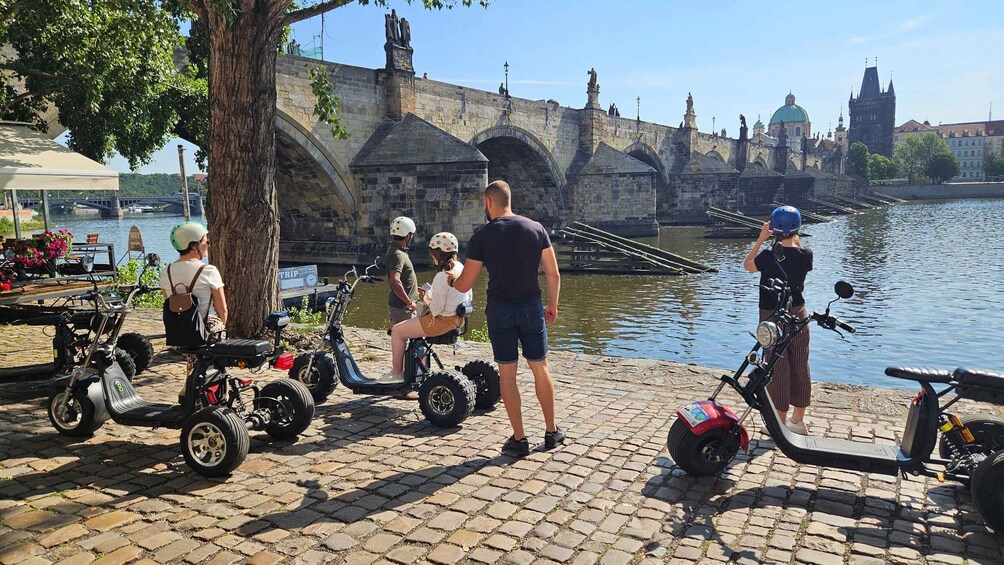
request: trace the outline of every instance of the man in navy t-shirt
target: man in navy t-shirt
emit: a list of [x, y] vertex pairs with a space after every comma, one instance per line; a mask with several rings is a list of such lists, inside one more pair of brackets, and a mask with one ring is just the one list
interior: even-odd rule
[[[503, 446], [503, 451], [522, 456], [529, 453], [529, 443], [523, 428], [520, 398], [516, 378], [519, 345], [535, 378], [535, 388], [545, 419], [545, 447], [552, 448], [564, 442], [566, 433], [555, 424], [554, 387], [547, 365], [547, 324], [556, 321], [560, 282], [556, 257], [546, 230], [537, 222], [511, 212], [511, 189], [505, 181], [495, 181], [486, 186], [484, 198], [486, 212], [489, 222], [472, 236], [467, 247], [467, 258], [462, 275], [451, 283], [460, 293], [471, 289], [483, 265], [489, 272], [486, 312], [489, 335], [495, 359], [499, 366], [503, 401], [514, 433]], [[547, 307], [542, 305], [538, 274], [538, 267], [546, 274], [548, 298]]]

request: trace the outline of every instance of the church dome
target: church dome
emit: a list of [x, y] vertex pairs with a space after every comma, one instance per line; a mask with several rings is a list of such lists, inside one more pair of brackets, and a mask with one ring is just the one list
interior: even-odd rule
[[765, 129], [765, 127], [761, 120], [758, 117], [758, 119], [755, 124], [754, 123], [753, 129]]
[[778, 124], [782, 122], [787, 123], [808, 122], [809, 118], [806, 111], [801, 107], [795, 104], [795, 97], [790, 92], [785, 101], [785, 105], [775, 111], [770, 120], [769, 124]]

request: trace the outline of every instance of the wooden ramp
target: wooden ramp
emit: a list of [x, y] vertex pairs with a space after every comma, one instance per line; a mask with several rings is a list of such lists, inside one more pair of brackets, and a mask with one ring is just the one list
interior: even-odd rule
[[860, 194], [855, 198], [863, 202], [873, 205], [873, 207], [884, 207], [890, 204], [890, 203], [878, 198], [871, 195]]
[[664, 250], [607, 232], [580, 222], [573, 222], [558, 232], [565, 240], [557, 249], [559, 263], [564, 270], [614, 273], [683, 275], [718, 271], [708, 265], [668, 252]]
[[881, 193], [877, 192], [873, 192], [872, 195], [875, 198], [886, 201], [888, 203], [901, 203], [906, 202], [906, 200], [891, 196]]
[[807, 197], [806, 200], [819, 206], [827, 210], [832, 214], [842, 215], [849, 214], [857, 214], [858, 210], [837, 203], [829, 200], [818, 199], [813, 197]]
[[763, 222], [737, 212], [733, 212], [711, 206], [707, 212], [712, 222], [706, 229], [705, 237], [717, 239], [750, 239], [758, 237]]
[[[820, 214], [818, 214], [803, 208], [799, 208], [800, 213], [804, 223], [810, 224], [815, 223], [826, 223], [834, 221], [833, 218]], [[774, 201], [772, 205], [778, 206], [782, 206], [786, 204]]]
[[863, 209], [872, 209], [876, 207], [875, 205], [869, 204], [860, 200], [855, 199], [844, 196], [834, 195], [835, 199], [852, 207]]

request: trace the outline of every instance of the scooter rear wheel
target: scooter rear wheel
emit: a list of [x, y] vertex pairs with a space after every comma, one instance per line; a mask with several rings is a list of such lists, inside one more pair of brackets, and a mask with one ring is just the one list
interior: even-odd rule
[[[299, 355], [295, 358], [293, 366], [287, 375], [291, 380], [298, 381], [306, 387], [316, 404], [323, 403], [337, 386], [336, 369], [334, 359], [326, 352], [308, 352]], [[313, 364], [308, 372], [307, 368], [313, 355]]]
[[486, 361], [476, 360], [468, 363], [462, 368], [462, 373], [476, 385], [476, 396], [475, 409], [492, 410], [501, 398], [500, 385], [500, 376], [498, 370]]
[[726, 446], [724, 453], [720, 457], [716, 457], [712, 454], [721, 447], [728, 430], [727, 428], [716, 428], [708, 430], [700, 435], [694, 434], [684, 421], [678, 418], [672, 425], [668, 434], [667, 444], [669, 452], [674, 462], [682, 469], [690, 475], [698, 477], [712, 475], [725, 469], [739, 451], [738, 441], [733, 445]]
[[278, 407], [273, 404], [263, 404], [264, 408], [274, 408], [271, 421], [264, 430], [273, 438], [279, 440], [293, 439], [303, 432], [311, 424], [315, 411], [314, 401], [309, 391], [302, 383], [288, 379], [283, 379], [268, 383], [261, 390], [260, 397], [273, 398], [283, 405], [285, 418], [280, 419]]
[[60, 434], [70, 437], [88, 437], [101, 426], [103, 422], [97, 422], [95, 416], [95, 407], [85, 391], [77, 390], [71, 396], [65, 407], [62, 409], [62, 400], [66, 390], [60, 390], [50, 396], [47, 405], [48, 417], [55, 428]]
[[474, 384], [464, 375], [451, 372], [434, 372], [425, 379], [419, 389], [419, 404], [422, 412], [426, 419], [435, 426], [443, 428], [452, 428], [457, 426], [472, 414], [476, 399], [476, 389]]
[[971, 478], [971, 490], [974, 501], [977, 508], [989, 527], [999, 534], [1004, 534], [1004, 449], [992, 454], [978, 465]]
[[[974, 452], [988, 455], [999, 450], [1004, 450], [1004, 419], [996, 416], [979, 414], [980, 415], [960, 415], [959, 418], [974, 436], [974, 443], [969, 445]], [[939, 456], [943, 459], [952, 459], [951, 448], [942, 436], [939, 441]]]
[[231, 409], [221, 406], [213, 406], [201, 409], [188, 418], [182, 426], [181, 437], [181, 449], [186, 462], [193, 470], [206, 477], [219, 477], [228, 475], [243, 462], [249, 450], [250, 440], [244, 421]]

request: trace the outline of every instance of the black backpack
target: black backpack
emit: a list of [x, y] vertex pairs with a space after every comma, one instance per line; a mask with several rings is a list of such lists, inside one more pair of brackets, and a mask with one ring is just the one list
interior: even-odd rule
[[178, 292], [171, 276], [170, 265], [166, 268], [172, 295], [164, 302], [163, 313], [167, 346], [185, 348], [198, 348], [209, 342], [209, 336], [205, 321], [199, 314], [199, 302], [197, 297], [192, 294], [193, 288], [206, 265], [201, 266], [188, 286], [181, 285], [185, 292]]

